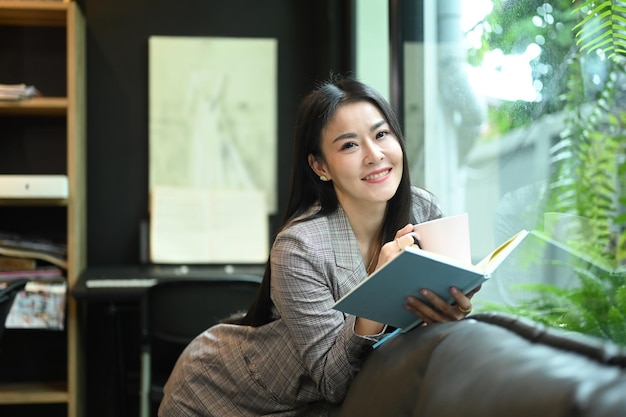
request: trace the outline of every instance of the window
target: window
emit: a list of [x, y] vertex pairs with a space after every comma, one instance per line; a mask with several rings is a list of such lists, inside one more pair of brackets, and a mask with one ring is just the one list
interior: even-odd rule
[[[626, 176], [624, 160], [626, 144], [626, 63], [624, 2], [613, 0], [613, 33], [606, 37], [600, 17], [595, 3], [565, 0], [391, 0], [389, 4], [392, 39], [392, 100], [403, 121], [413, 181], [431, 191], [438, 197], [446, 214], [469, 213], [472, 241], [472, 257], [476, 262], [517, 231], [524, 229], [544, 231], [561, 242], [592, 255], [614, 271], [625, 261], [624, 203]], [[531, 295], [518, 291], [519, 299], [513, 300], [511, 285], [536, 280], [537, 276], [527, 277], [504, 270], [480, 292], [485, 301], [514, 303]], [[539, 278], [562, 288], [579, 284], [570, 275], [558, 278], [552, 273]], [[617, 286], [624, 289], [624, 306], [621, 313], [626, 318], [626, 290], [623, 270], [617, 273]], [[590, 42], [595, 38], [610, 39], [598, 48]], [[576, 27], [588, 15], [590, 20]], [[582, 38], [574, 36], [582, 29]]]

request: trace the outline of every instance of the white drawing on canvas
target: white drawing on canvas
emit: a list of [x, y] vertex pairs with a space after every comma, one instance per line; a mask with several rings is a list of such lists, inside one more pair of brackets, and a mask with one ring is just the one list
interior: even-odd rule
[[277, 45], [274, 39], [185, 37], [166, 37], [156, 36], [150, 38], [150, 79], [149, 83], [150, 129], [150, 188], [157, 186], [173, 186], [264, 190], [267, 197], [267, 208], [270, 213], [276, 212], [276, 144], [277, 98], [276, 79]]

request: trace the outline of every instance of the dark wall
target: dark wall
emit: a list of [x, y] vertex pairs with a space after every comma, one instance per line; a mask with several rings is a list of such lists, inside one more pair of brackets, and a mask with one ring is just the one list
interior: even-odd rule
[[279, 225], [286, 202], [290, 168], [292, 129], [299, 100], [318, 81], [327, 77], [330, 72], [346, 73], [353, 69], [352, 1], [330, 0], [186, 0], [80, 0], [87, 24], [87, 76], [88, 262], [89, 266], [139, 263], [139, 223], [147, 217], [148, 198], [148, 38], [153, 35], [174, 36], [215, 36], [276, 38], [278, 42], [278, 160], [279, 214], [270, 220], [272, 235]]

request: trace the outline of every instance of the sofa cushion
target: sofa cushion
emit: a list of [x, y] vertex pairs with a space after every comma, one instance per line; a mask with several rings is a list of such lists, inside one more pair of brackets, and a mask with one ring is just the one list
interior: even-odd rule
[[353, 384], [341, 408], [340, 417], [397, 416], [469, 417], [506, 416], [626, 416], [626, 352], [612, 344], [582, 335], [548, 328], [527, 320], [500, 314], [480, 314], [458, 322], [445, 323], [421, 327], [393, 339], [372, 352]]

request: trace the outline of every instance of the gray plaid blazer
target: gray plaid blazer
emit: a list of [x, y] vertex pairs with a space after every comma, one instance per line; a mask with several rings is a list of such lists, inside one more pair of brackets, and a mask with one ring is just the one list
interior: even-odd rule
[[[297, 222], [283, 229], [277, 236], [271, 250], [271, 295], [275, 308], [275, 321], [259, 327], [219, 324], [208, 329], [191, 342], [179, 359], [165, 387], [165, 395], [159, 410], [159, 417], [202, 416], [228, 417], [236, 416], [327, 416], [343, 399], [353, 379], [361, 367], [365, 354], [381, 336], [364, 337], [354, 334], [355, 316], [346, 315], [332, 308], [335, 302], [366, 277], [366, 269], [354, 235], [345, 212], [340, 208], [331, 214]], [[417, 223], [441, 217], [441, 212], [432, 195], [415, 187], [413, 211]]]

